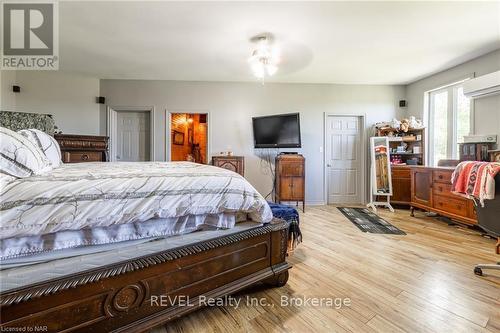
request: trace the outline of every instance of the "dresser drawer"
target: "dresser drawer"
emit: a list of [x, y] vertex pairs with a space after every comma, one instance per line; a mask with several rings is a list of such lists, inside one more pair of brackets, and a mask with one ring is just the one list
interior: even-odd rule
[[392, 174], [392, 178], [406, 179], [410, 179], [411, 177], [411, 170], [408, 168], [404, 169], [398, 168], [393, 168], [391, 172]]
[[294, 177], [302, 177], [304, 173], [304, 170], [303, 163], [292, 162], [288, 162], [286, 163], [282, 163], [281, 166], [281, 175], [287, 177], [293, 176]]
[[453, 198], [444, 196], [435, 195], [433, 198], [433, 207], [440, 210], [444, 211], [448, 213], [454, 214], [465, 217], [468, 217], [468, 200], [460, 198]]
[[451, 184], [451, 178], [452, 172], [450, 171], [433, 171], [433, 181], [436, 182]]
[[451, 198], [456, 198], [456, 195], [451, 192], [452, 185], [451, 184], [443, 183], [436, 182], [433, 186], [433, 194], [435, 195], [453, 197]]
[[82, 152], [72, 151], [70, 152], [64, 152], [63, 155], [63, 161], [66, 163], [92, 162], [99, 162], [103, 161], [103, 154], [99, 152]]

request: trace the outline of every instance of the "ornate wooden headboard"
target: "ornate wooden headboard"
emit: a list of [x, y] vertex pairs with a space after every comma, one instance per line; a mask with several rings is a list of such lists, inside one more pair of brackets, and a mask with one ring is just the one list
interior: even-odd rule
[[45, 132], [50, 135], [54, 135], [55, 129], [55, 123], [53, 118], [51, 114], [46, 114], [28, 113], [22, 112], [0, 111], [0, 126], [16, 131], [23, 129], [37, 129]]

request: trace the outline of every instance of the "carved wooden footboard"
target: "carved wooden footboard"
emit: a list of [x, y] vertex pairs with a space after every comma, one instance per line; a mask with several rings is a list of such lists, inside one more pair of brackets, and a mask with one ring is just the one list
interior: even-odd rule
[[123, 262], [6, 292], [0, 295], [1, 328], [13, 327], [24, 328], [28, 331], [71, 332], [130, 332], [143, 331], [193, 311], [205, 304], [202, 300], [228, 295], [261, 281], [280, 287], [286, 283], [290, 266], [285, 260], [287, 244], [288, 224], [275, 219], [274, 223], [211, 240], [205, 241]]

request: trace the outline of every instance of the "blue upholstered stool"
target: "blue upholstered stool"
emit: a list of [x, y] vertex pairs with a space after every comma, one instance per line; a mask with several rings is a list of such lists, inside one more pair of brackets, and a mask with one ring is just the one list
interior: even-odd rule
[[297, 210], [293, 207], [281, 204], [269, 202], [268, 203], [273, 213], [273, 217], [282, 219], [290, 223], [288, 244], [289, 250], [294, 250], [299, 243], [302, 242], [302, 236], [299, 225], [299, 214]]

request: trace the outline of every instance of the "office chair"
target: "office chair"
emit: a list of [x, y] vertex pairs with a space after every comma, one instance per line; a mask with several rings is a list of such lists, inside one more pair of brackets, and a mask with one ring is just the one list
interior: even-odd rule
[[[487, 234], [497, 237], [498, 240], [496, 246], [496, 254], [500, 254], [500, 173], [495, 178], [495, 198], [492, 200], [485, 200], [485, 206], [476, 205], [476, 208], [478, 220], [478, 226], [482, 228]], [[483, 276], [483, 269], [487, 269], [500, 270], [500, 261], [496, 264], [479, 264], [475, 266], [474, 271], [475, 275]]]

